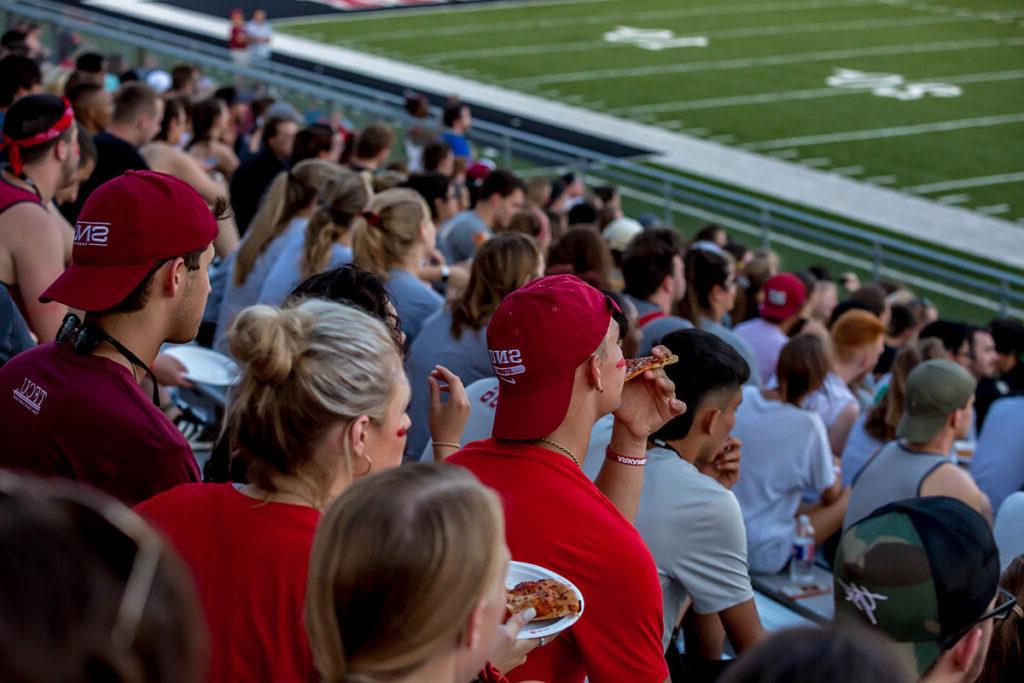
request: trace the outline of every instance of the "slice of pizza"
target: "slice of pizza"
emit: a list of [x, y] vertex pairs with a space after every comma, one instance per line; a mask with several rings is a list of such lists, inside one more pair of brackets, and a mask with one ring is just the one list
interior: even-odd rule
[[671, 355], [667, 357], [660, 358], [653, 356], [648, 356], [629, 359], [626, 362], [626, 372], [625, 381], [629, 381], [640, 376], [648, 370], [653, 370], [667, 366], [678, 362], [679, 358], [675, 355]]
[[511, 589], [507, 589], [507, 606], [510, 613], [515, 614], [523, 611], [531, 607], [537, 611], [536, 620], [561, 618], [579, 613], [581, 608], [579, 600], [576, 594], [568, 585], [553, 579], [541, 579], [543, 580], [521, 582]]

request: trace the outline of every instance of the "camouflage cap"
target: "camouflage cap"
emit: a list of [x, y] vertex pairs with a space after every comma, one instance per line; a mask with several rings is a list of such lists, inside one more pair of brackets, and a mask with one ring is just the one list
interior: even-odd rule
[[947, 497], [923, 497], [896, 502], [882, 507], [848, 529], [841, 539], [834, 565], [834, 596], [837, 621], [850, 618], [881, 631], [896, 641], [922, 675], [942, 653], [944, 640], [957, 634], [985, 612], [997, 592], [999, 575], [998, 553], [989, 526], [982, 516], [961, 501]]

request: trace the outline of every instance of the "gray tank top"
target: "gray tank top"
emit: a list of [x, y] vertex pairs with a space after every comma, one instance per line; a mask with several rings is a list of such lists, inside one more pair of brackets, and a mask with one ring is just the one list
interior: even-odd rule
[[949, 456], [911, 451], [894, 440], [884, 446], [872, 456], [854, 479], [849, 503], [843, 526], [844, 531], [854, 523], [866, 517], [879, 507], [896, 501], [918, 497], [923, 480], [939, 466], [950, 462]]

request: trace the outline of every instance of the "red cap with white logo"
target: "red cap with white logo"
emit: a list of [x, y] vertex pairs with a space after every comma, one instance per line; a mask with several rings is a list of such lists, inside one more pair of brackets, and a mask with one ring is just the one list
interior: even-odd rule
[[763, 286], [764, 299], [759, 306], [759, 314], [764, 318], [780, 322], [785, 320], [799, 312], [806, 300], [807, 295], [804, 284], [797, 276], [790, 273], [782, 273], [769, 278]]
[[182, 255], [208, 246], [218, 234], [217, 221], [201, 196], [188, 184], [172, 176], [152, 171], [129, 171], [99, 186], [87, 199], [76, 223], [71, 265], [39, 296], [42, 302], [57, 301], [84, 311], [103, 311], [121, 302], [160, 261]]
[[488, 324], [487, 333], [488, 350], [493, 369], [499, 380], [499, 393], [492, 434], [496, 439], [533, 440], [549, 434], [564, 420], [571, 399], [576, 369], [596, 351], [607, 333], [614, 303], [598, 290], [572, 275], [540, 277], [505, 297]]

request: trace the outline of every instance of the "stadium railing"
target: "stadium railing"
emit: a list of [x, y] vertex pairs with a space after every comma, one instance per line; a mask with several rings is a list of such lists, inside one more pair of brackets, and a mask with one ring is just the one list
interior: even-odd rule
[[[547, 167], [575, 168], [592, 178], [621, 186], [623, 194], [660, 208], [664, 222], [672, 225], [676, 214], [716, 221], [758, 239], [764, 248], [779, 243], [810, 255], [832, 254], [871, 273], [875, 278], [892, 277], [910, 285], [964, 298], [1002, 315], [1024, 315], [1024, 272], [903, 238], [871, 226], [857, 225], [760, 196], [655, 167], [640, 160], [616, 157], [512, 127], [477, 118], [470, 136], [478, 145], [497, 149], [504, 164], [522, 160]], [[203, 39], [77, 6], [42, 0], [0, 0], [0, 6], [10, 14], [28, 18], [58, 29], [76, 31], [137, 50], [139, 64], [148, 52], [263, 84], [279, 93], [290, 93], [369, 117], [386, 120], [399, 125], [430, 125], [407, 114], [401, 94], [350, 81], [313, 62], [307, 68], [277, 61], [247, 64], [234, 63], [227, 48]], [[432, 121], [439, 121], [440, 109], [432, 106]]]

